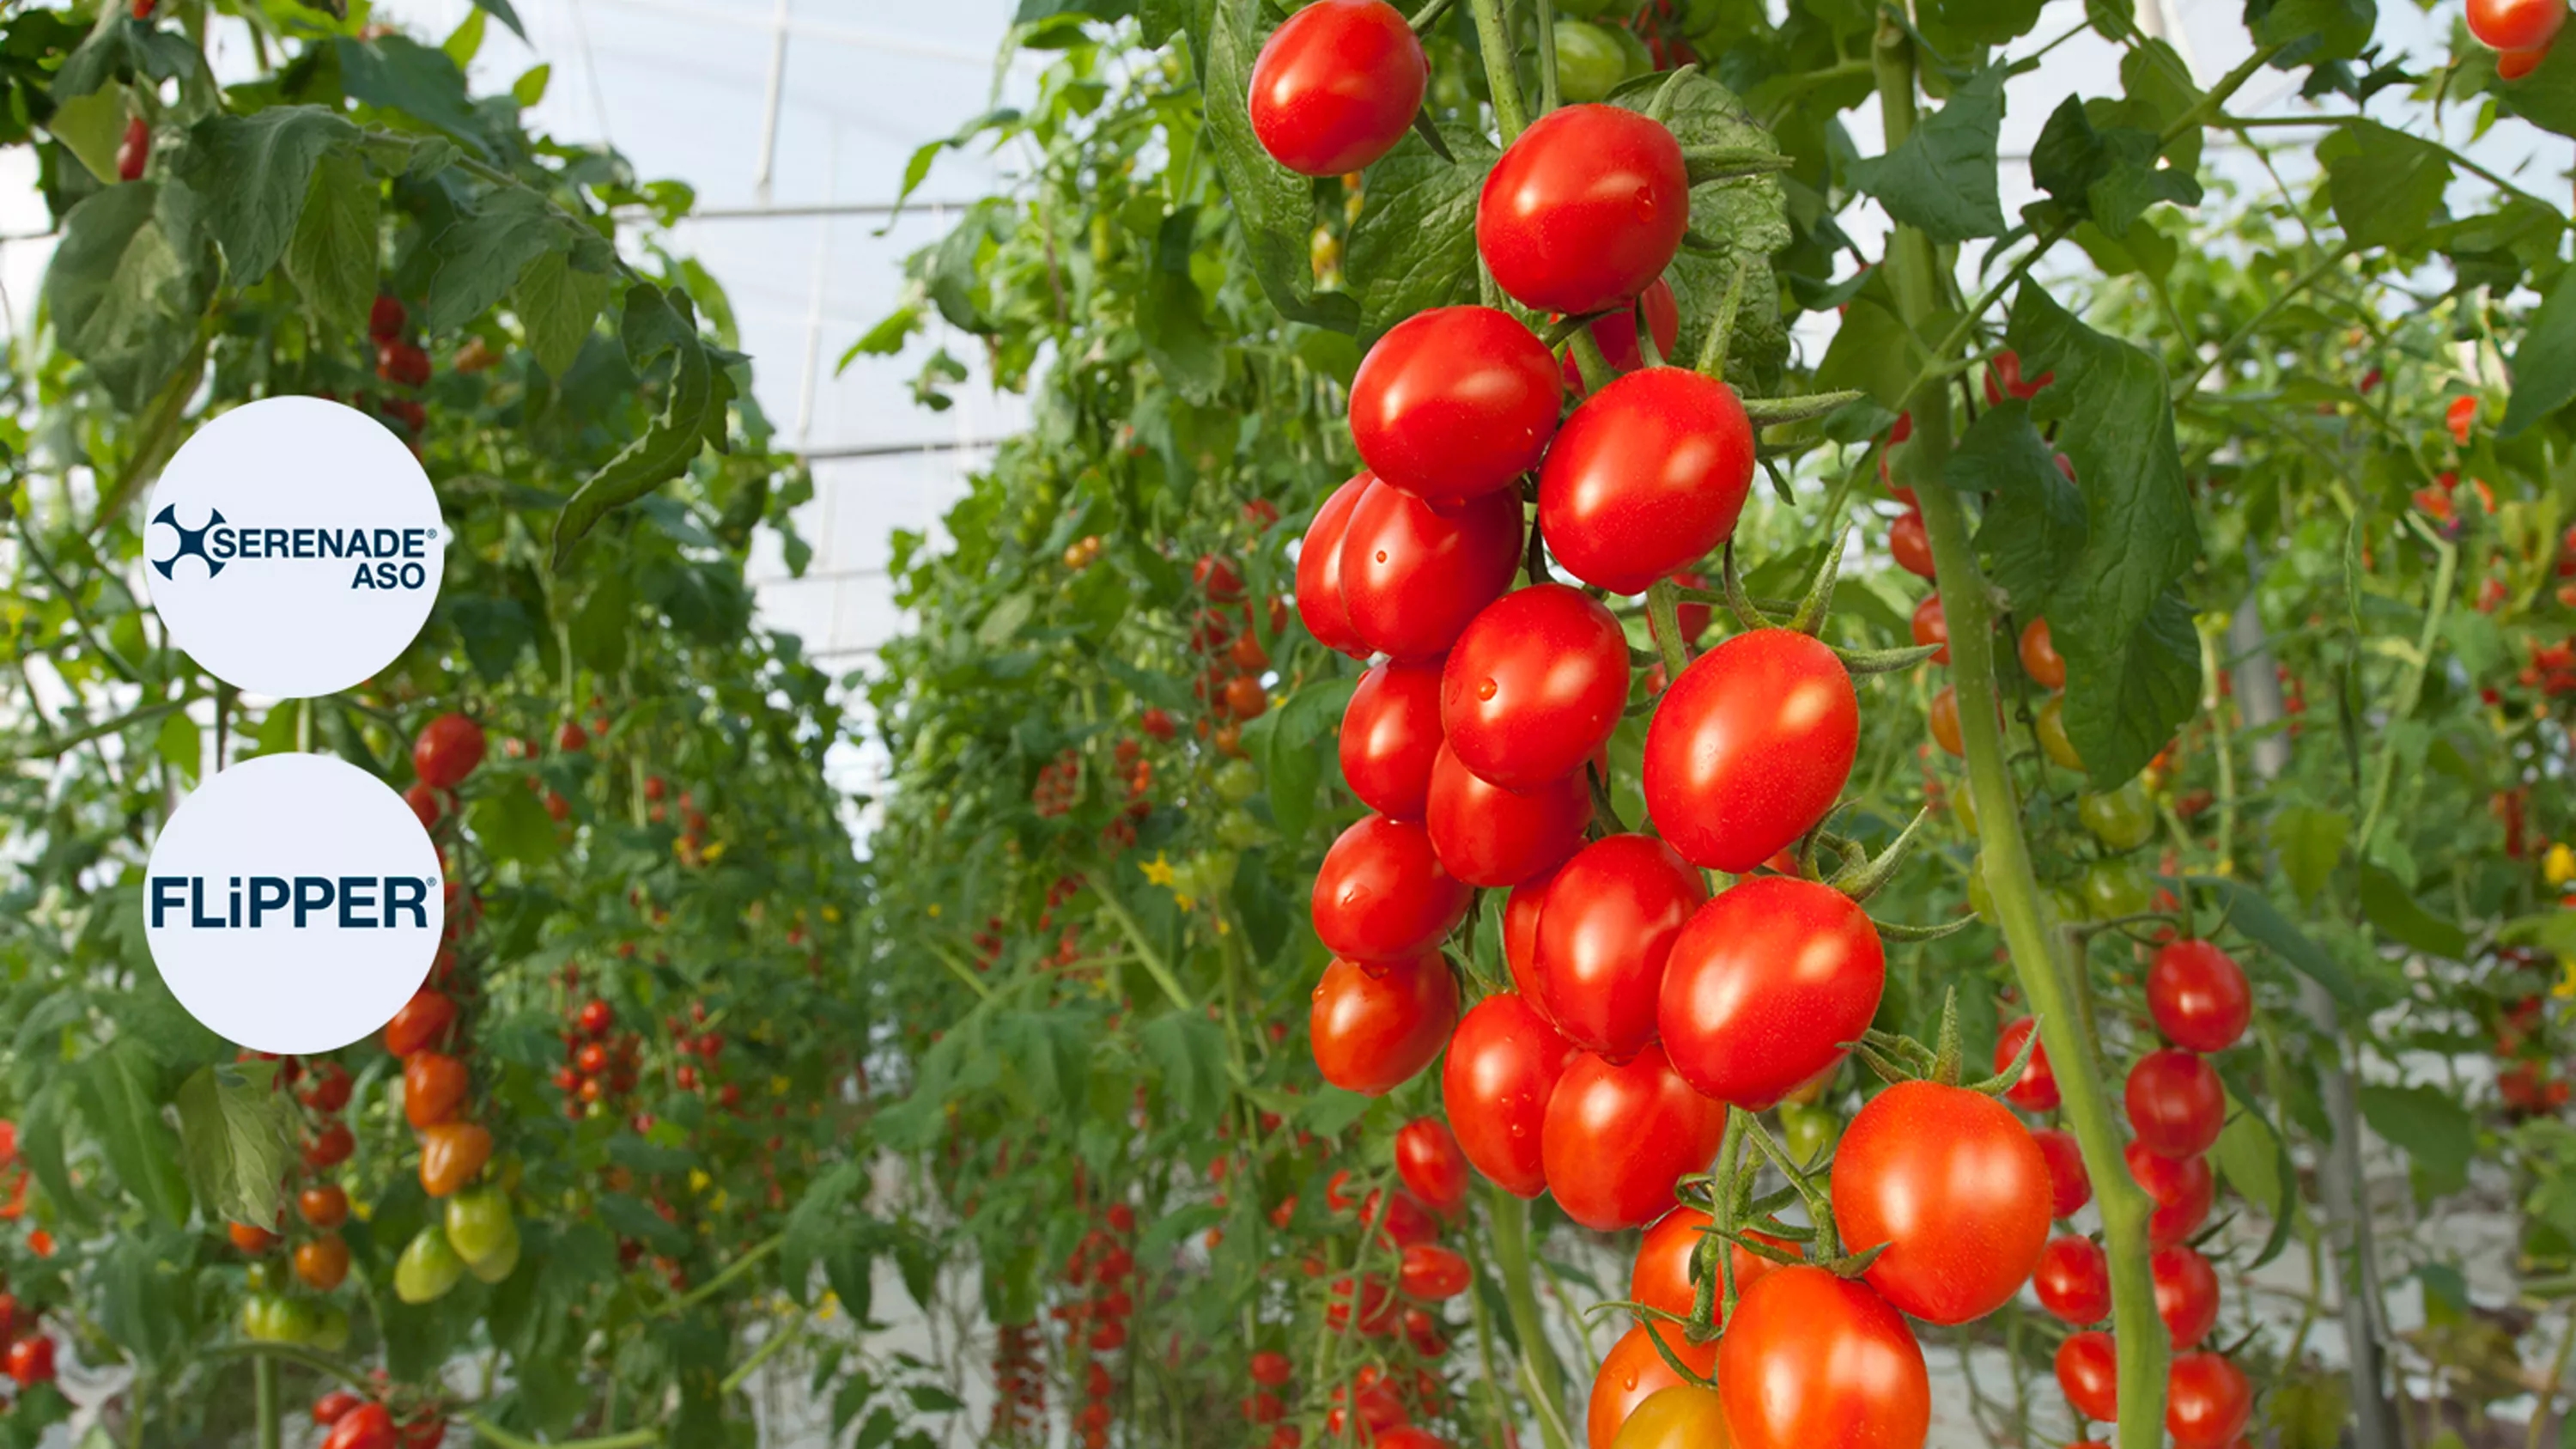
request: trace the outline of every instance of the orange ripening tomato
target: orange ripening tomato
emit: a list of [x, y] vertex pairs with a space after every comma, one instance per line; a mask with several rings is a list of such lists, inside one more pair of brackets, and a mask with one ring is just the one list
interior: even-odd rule
[[468, 1086], [468, 1070], [455, 1058], [437, 1052], [424, 1051], [411, 1055], [404, 1064], [404, 1104], [406, 1117], [415, 1128], [428, 1128], [452, 1119], [461, 1106]]
[[446, 1122], [430, 1127], [421, 1133], [422, 1154], [418, 1172], [424, 1191], [433, 1198], [449, 1197], [475, 1177], [490, 1158], [493, 1144], [489, 1131], [478, 1124], [463, 1122]]

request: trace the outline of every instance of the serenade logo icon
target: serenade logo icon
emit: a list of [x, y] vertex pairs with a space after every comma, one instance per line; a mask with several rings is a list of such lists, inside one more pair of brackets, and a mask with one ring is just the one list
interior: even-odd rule
[[272, 1053], [309, 1055], [342, 1047], [382, 1027], [423, 983], [439, 947], [443, 924], [443, 876], [435, 846], [399, 794], [366, 771], [329, 755], [280, 754], [249, 759], [217, 774], [179, 805], [151, 851], [142, 895], [146, 937], [154, 962], [181, 1005], [206, 1026], [238, 1045]]
[[428, 476], [406, 446], [380, 422], [339, 403], [299, 396], [261, 399], [221, 415], [187, 440], [163, 471], [147, 503], [146, 584], [155, 608], [178, 645], [215, 676], [246, 690], [283, 699], [331, 694], [362, 682], [401, 654], [423, 625], [437, 596], [447, 535]]

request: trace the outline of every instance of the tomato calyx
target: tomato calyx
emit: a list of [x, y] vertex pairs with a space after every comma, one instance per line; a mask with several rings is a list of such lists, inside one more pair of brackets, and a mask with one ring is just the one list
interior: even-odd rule
[[2036, 1016], [2031, 1029], [2023, 1033], [2017, 1049], [1995, 1074], [1977, 1081], [1961, 1082], [1964, 1058], [1957, 1013], [1957, 991], [1954, 985], [1946, 994], [1936, 1042], [1930, 1048], [1912, 1038], [1871, 1029], [1852, 1051], [1886, 1082], [1927, 1081], [2002, 1100], [2018, 1084], [2041, 1047]]

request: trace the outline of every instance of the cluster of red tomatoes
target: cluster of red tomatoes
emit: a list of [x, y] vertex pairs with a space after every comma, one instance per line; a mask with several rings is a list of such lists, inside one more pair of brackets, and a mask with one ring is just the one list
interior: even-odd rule
[[[2183, 1449], [2221, 1449], [2238, 1441], [2252, 1411], [2251, 1382], [2223, 1353], [2201, 1348], [2217, 1322], [2220, 1285], [2215, 1271], [2191, 1243], [2210, 1213], [2215, 1187], [2206, 1155], [2218, 1139], [2226, 1117], [2226, 1092], [2206, 1057], [2235, 1045], [2251, 1020], [2251, 994], [2243, 971], [2225, 952], [2206, 940], [2182, 939], [2160, 946], [2149, 967], [2145, 993], [2153, 1026], [2170, 1045], [2142, 1054], [2127, 1078], [2124, 1101], [2135, 1138], [2125, 1150], [2129, 1172], [2155, 1203], [2148, 1225], [2156, 1304], [2174, 1352], [2168, 1382], [2167, 1429]], [[2117, 1352], [2111, 1334], [2092, 1327], [2111, 1313], [2111, 1293], [2106, 1254], [2091, 1238], [2067, 1234], [2048, 1243], [2033, 1272], [2033, 1287], [2044, 1309], [2078, 1330], [2061, 1343], [2054, 1362], [2060, 1386], [2079, 1415], [2104, 1422], [2116, 1419]], [[2037, 1057], [2009, 1096], [2030, 1110], [2052, 1110], [2058, 1101], [2055, 1081]], [[2030, 1027], [2018, 1022], [2004, 1040], [2015, 1047]], [[2061, 1197], [2057, 1217], [2073, 1210]]]
[[443, 1417], [431, 1412], [406, 1421], [398, 1421], [394, 1410], [388, 1402], [339, 1389], [325, 1394], [313, 1402], [310, 1412], [314, 1423], [327, 1429], [319, 1449], [436, 1449], [443, 1443], [446, 1425]]
[[[391, 296], [378, 296], [371, 308], [367, 327], [376, 352], [377, 378], [413, 394], [428, 383], [433, 368], [426, 350], [406, 338], [408, 315], [404, 303]], [[376, 399], [379, 412], [404, 424], [416, 449], [426, 421], [425, 406], [413, 396], [392, 396]]]
[[2546, 57], [2568, 14], [2565, 0], [2468, 0], [2465, 17], [2469, 30], [2479, 42], [2499, 52], [2495, 62], [2498, 76], [2506, 81], [2519, 80], [2538, 67]]
[[1046, 1373], [1041, 1354], [1046, 1340], [1039, 1324], [1032, 1322], [998, 1325], [993, 1368], [995, 1395], [987, 1442], [1015, 1443], [1032, 1436], [1042, 1436], [1045, 1428]]
[[[279, 1063], [276, 1084], [281, 1087], [302, 1083], [294, 1093], [315, 1124], [305, 1141], [300, 1171], [305, 1178], [319, 1178], [346, 1159], [354, 1149], [354, 1136], [340, 1115], [352, 1096], [353, 1081], [339, 1062], [326, 1060], [308, 1072], [299, 1060], [262, 1055]], [[345, 1281], [350, 1264], [350, 1248], [337, 1231], [349, 1216], [349, 1199], [339, 1182], [323, 1179], [300, 1188], [294, 1202], [304, 1230], [296, 1233], [290, 1260], [295, 1277], [317, 1293], [331, 1293]], [[227, 1224], [229, 1240], [243, 1253], [256, 1257], [267, 1254], [289, 1235], [283, 1222], [266, 1227], [245, 1223]], [[283, 1324], [299, 1316], [295, 1310], [279, 1313], [275, 1300], [255, 1292], [252, 1308], [245, 1311], [246, 1321], [265, 1319]]]
[[[52, 1337], [44, 1332], [39, 1313], [24, 1306], [0, 1283], [0, 1368], [21, 1393], [52, 1381], [56, 1375], [56, 1346]], [[9, 1164], [15, 1157], [15, 1134], [13, 1125], [0, 1120], [0, 1168]], [[0, 1404], [0, 1410], [15, 1402], [14, 1398]]]
[[[637, 1085], [641, 1038], [635, 1031], [615, 1031], [615, 1010], [605, 1001], [595, 997], [566, 1012], [565, 1028], [560, 1034], [567, 1058], [552, 1073], [552, 1082], [564, 1097], [564, 1116], [571, 1118], [605, 1114], [634, 1092]], [[579, 967], [568, 961], [562, 968], [560, 978], [568, 993], [579, 985]]]
[[1062, 1277], [1067, 1286], [1085, 1290], [1085, 1297], [1051, 1307], [1050, 1316], [1067, 1325], [1068, 1346], [1084, 1364], [1085, 1404], [1074, 1420], [1082, 1449], [1103, 1449], [1107, 1442], [1117, 1381], [1103, 1357], [1127, 1348], [1132, 1313], [1135, 1260], [1129, 1244], [1136, 1226], [1133, 1207], [1123, 1202], [1110, 1204], [1100, 1215], [1100, 1223], [1085, 1234], [1068, 1259]]
[[[1214, 555], [1203, 555], [1193, 567], [1193, 583], [1206, 600], [1195, 621], [1189, 641], [1202, 666], [1192, 689], [1209, 711], [1196, 726], [1224, 755], [1241, 755], [1240, 726], [1264, 714], [1270, 702], [1261, 678], [1271, 661], [1255, 629], [1255, 606], [1246, 600], [1244, 585], [1234, 565]], [[1274, 596], [1265, 601], [1268, 627], [1274, 637], [1286, 622], [1286, 603]], [[1273, 517], [1276, 511], [1265, 500], [1253, 506]]]

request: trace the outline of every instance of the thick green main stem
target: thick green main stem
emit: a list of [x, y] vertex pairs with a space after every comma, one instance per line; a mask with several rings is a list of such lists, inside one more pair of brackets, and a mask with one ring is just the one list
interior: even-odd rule
[[1498, 1272], [1502, 1280], [1506, 1306], [1520, 1344], [1531, 1396], [1542, 1432], [1551, 1449], [1567, 1449], [1562, 1428], [1564, 1373], [1546, 1336], [1545, 1324], [1534, 1286], [1526, 1202], [1496, 1189], [1488, 1189], [1488, 1212]]
[[[1946, 380], [1924, 381], [1906, 401], [1914, 419], [1911, 440], [1894, 465], [1916, 494], [1934, 556], [1936, 584], [1949, 625], [1952, 677], [1976, 816], [1983, 871], [2017, 976], [2060, 1088], [2062, 1118], [2078, 1140], [2104, 1222], [2118, 1352], [2118, 1442], [2122, 1449], [2157, 1449], [2162, 1444], [2168, 1338], [2156, 1309], [2146, 1236], [2152, 1203], [2129, 1176], [2103, 1070], [2082, 1027], [2067, 980], [2083, 963], [2061, 961], [2033, 869], [2006, 757], [1995, 665], [1993, 594], [1975, 559], [1961, 506], [1940, 476], [1952, 443]], [[1896, 227], [1885, 262], [1905, 320], [1920, 332], [1942, 308], [1940, 263], [1929, 239], [1911, 226]], [[1915, 125], [1914, 57], [1904, 29], [1883, 23], [1873, 52], [1887, 147], [1901, 145]]]

